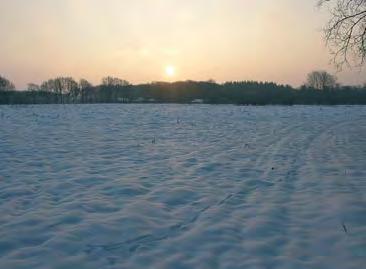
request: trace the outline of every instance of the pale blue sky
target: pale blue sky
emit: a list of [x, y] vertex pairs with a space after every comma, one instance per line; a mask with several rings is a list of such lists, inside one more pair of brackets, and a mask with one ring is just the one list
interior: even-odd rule
[[[212, 78], [218, 81], [237, 80], [264, 80], [290, 84], [297, 86], [304, 82], [307, 73], [320, 68], [334, 73], [333, 67], [329, 64], [330, 56], [324, 44], [320, 30], [326, 21], [327, 13], [316, 8], [316, 0], [136, 0], [0, 0], [0, 32], [2, 36], [0, 48], [0, 73], [15, 82], [18, 88], [24, 88], [27, 82], [39, 83], [48, 78], [60, 75], [71, 75], [78, 79], [82, 77], [96, 83], [104, 76], [109, 75], [117, 76], [135, 83], [162, 80], [204, 80]], [[355, 84], [366, 82], [365, 73], [358, 70], [353, 70], [337, 74], [341, 82]], [[164, 72], [167, 65], [173, 66], [177, 72], [173, 78], [167, 78]]]

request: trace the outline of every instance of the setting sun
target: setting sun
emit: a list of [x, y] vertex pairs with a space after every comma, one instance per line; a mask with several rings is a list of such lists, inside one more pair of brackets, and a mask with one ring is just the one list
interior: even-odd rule
[[176, 73], [176, 71], [174, 66], [169, 65], [167, 66], [166, 66], [165, 70], [165, 74], [169, 77], [173, 77]]

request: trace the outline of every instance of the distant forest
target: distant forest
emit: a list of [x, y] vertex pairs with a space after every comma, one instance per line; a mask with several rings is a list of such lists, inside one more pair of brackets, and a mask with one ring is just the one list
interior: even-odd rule
[[336, 79], [331, 75], [323, 71], [316, 71], [309, 74], [306, 83], [299, 88], [294, 88], [288, 85], [279, 85], [275, 83], [267, 82], [243, 81], [217, 83], [213, 80], [205, 81], [185, 81], [169, 83], [165, 82], [154, 82], [145, 84], [133, 85], [122, 79], [110, 77], [103, 78], [101, 84], [95, 86], [83, 79], [77, 82], [72, 77], [60, 77], [48, 80], [39, 85], [33, 84], [28, 84], [28, 89], [21, 91], [15, 89], [14, 84], [5, 78], [0, 76], [0, 104], [79, 104], [102, 103], [179, 103], [186, 104], [190, 103], [252, 105], [294, 105], [298, 104], [307, 105], [347, 105], [366, 104], [366, 85], [360, 86], [342, 86], [336, 83]]

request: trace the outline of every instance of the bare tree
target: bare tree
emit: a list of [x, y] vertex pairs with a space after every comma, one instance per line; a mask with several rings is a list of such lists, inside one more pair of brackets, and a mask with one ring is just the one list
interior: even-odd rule
[[28, 83], [27, 88], [28, 91], [32, 92], [36, 92], [41, 90], [41, 87], [39, 85], [32, 83]]
[[27, 91], [31, 94], [29, 95], [32, 100], [33, 103], [37, 103], [37, 92], [41, 91], [41, 87], [37, 84], [33, 83], [28, 83], [27, 86]]
[[78, 86], [78, 83], [71, 77], [61, 77], [57, 79], [60, 80], [61, 85], [62, 89], [62, 93], [67, 95], [71, 97], [72, 102], [77, 102], [80, 95], [80, 90]]
[[330, 74], [325, 71], [314, 71], [310, 73], [309, 73], [307, 77], [306, 87], [307, 86], [315, 89], [322, 90], [336, 87], [336, 78]]
[[88, 80], [84, 79], [80, 79], [79, 84], [79, 86], [80, 90], [87, 89], [87, 88], [91, 88], [92, 86], [92, 85]]
[[90, 92], [93, 87], [93, 86], [90, 82], [85, 79], [80, 79], [79, 84], [80, 93], [81, 97], [81, 102], [84, 103], [89, 99], [88, 97]]
[[331, 14], [331, 18], [328, 23], [328, 24], [324, 30], [326, 42], [330, 48], [333, 55], [333, 61], [337, 68], [341, 69], [345, 64], [349, 66], [361, 66], [365, 63], [366, 51], [366, 0], [319, 0], [319, 7], [327, 4], [330, 8]]
[[54, 79], [50, 79], [46, 81], [41, 84], [41, 89], [44, 91], [52, 92], [58, 95], [59, 102], [64, 103], [64, 95], [69, 95], [72, 99], [73, 102], [77, 101], [80, 91], [78, 85], [78, 84], [73, 78], [69, 77], [58, 77]]
[[109, 77], [104, 77], [102, 80], [102, 85], [105, 86], [128, 86], [129, 84], [129, 82], [125, 80], [118, 78], [107, 76]]
[[0, 77], [0, 91], [10, 91], [15, 90], [15, 88], [14, 84], [7, 79], [1, 76]]
[[55, 88], [54, 81], [53, 79], [49, 79], [49, 80], [42, 82], [41, 86], [41, 90], [43, 91], [50, 92], [56, 92]]

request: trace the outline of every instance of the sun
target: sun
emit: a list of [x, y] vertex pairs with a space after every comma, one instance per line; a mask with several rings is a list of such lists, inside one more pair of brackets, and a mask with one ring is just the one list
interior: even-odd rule
[[165, 72], [166, 76], [170, 77], [174, 77], [176, 73], [176, 70], [174, 66], [170, 65], [169, 65], [165, 67]]

